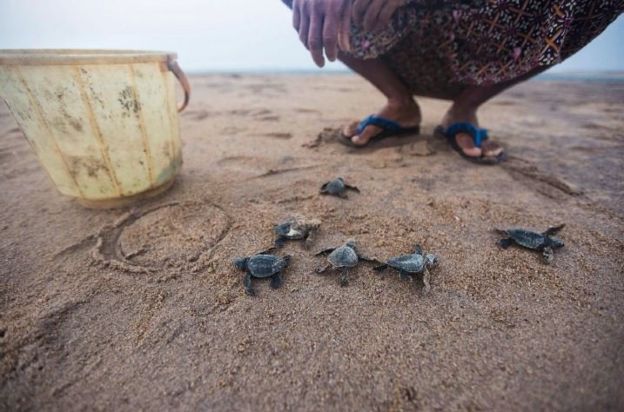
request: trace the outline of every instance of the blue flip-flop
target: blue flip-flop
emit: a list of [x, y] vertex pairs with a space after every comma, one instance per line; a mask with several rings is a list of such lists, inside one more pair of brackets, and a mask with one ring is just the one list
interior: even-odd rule
[[451, 124], [446, 130], [442, 126], [438, 126], [435, 131], [436, 134], [446, 138], [450, 146], [464, 158], [475, 163], [487, 165], [495, 165], [506, 159], [506, 156], [504, 152], [495, 157], [487, 156], [476, 157], [467, 155], [457, 143], [456, 138], [457, 134], [462, 133], [468, 134], [473, 140], [475, 147], [481, 148], [483, 142], [489, 138], [487, 130], [479, 128], [468, 122], [460, 122]]
[[350, 139], [354, 136], [348, 137], [341, 133], [341, 134], [338, 138], [339, 142], [347, 146], [360, 148], [366, 146], [372, 142], [375, 141], [390, 137], [399, 137], [409, 135], [418, 135], [420, 132], [420, 126], [410, 127], [404, 127], [392, 120], [376, 115], [370, 115], [361, 121], [356, 131], [356, 135], [360, 135], [367, 126], [376, 126], [382, 129], [382, 131], [373, 137], [365, 144], [356, 144]]

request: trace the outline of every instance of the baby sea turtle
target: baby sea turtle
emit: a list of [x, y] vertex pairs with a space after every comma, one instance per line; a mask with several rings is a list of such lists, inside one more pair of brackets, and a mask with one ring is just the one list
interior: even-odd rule
[[435, 255], [424, 253], [420, 245], [416, 245], [414, 253], [391, 258], [382, 265], [375, 267], [375, 270], [382, 271], [389, 267], [398, 270], [400, 275], [401, 279], [405, 279], [414, 280], [414, 275], [423, 274], [424, 293], [428, 293], [431, 289], [430, 284], [430, 275], [429, 270], [435, 267], [438, 263], [438, 259]]
[[317, 273], [323, 273], [332, 268], [341, 272], [340, 282], [341, 286], [346, 286], [348, 283], [348, 271], [359, 263], [359, 260], [370, 261], [377, 261], [375, 260], [364, 256], [358, 252], [355, 240], [351, 239], [341, 246], [336, 248], [330, 248], [317, 253], [317, 256], [322, 255], [327, 255], [328, 265], [317, 270]]
[[252, 278], [271, 278], [270, 288], [277, 289], [282, 285], [281, 272], [288, 266], [291, 256], [277, 257], [279, 256], [263, 253], [249, 257], [242, 257], [234, 260], [234, 264], [238, 269], [246, 272], [243, 282], [246, 293], [251, 296], [255, 295], [252, 285]]
[[316, 219], [306, 220], [308, 219], [297, 217], [293, 217], [275, 226], [274, 227], [274, 231], [277, 236], [275, 242], [275, 246], [278, 248], [282, 247], [286, 241], [293, 240], [304, 240], [304, 244], [306, 248], [310, 246], [314, 240], [314, 235], [320, 226], [321, 221]]
[[505, 237], [497, 243], [505, 250], [514, 243], [526, 248], [542, 252], [545, 263], [550, 264], [554, 258], [554, 250], [563, 247], [565, 243], [560, 239], [553, 236], [566, 226], [563, 224], [559, 226], [549, 228], [544, 233], [539, 233], [524, 229], [518, 229], [518, 228], [506, 230], [494, 229], [499, 233]]
[[344, 199], [348, 198], [346, 191], [351, 190], [359, 193], [360, 192], [357, 187], [346, 184], [342, 177], [339, 177], [326, 183], [321, 187], [320, 192], [322, 194], [336, 196]]

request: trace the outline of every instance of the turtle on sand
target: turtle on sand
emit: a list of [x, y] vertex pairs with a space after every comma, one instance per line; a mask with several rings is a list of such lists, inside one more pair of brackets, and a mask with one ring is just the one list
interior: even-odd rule
[[517, 228], [505, 230], [496, 229], [494, 230], [505, 237], [497, 243], [505, 250], [514, 243], [525, 248], [542, 252], [543, 257], [546, 264], [550, 264], [554, 258], [554, 250], [564, 246], [564, 242], [560, 239], [554, 236], [566, 226], [564, 224], [547, 229], [544, 233], [539, 233], [524, 229]]
[[331, 195], [345, 199], [349, 198], [348, 197], [345, 191], [350, 190], [354, 191], [358, 193], [360, 192], [358, 188], [354, 186], [345, 183], [344, 179], [341, 176], [324, 184], [323, 185], [320, 190], [320, 193], [326, 195]]
[[317, 269], [317, 273], [323, 273], [330, 269], [334, 269], [341, 272], [340, 282], [341, 286], [346, 286], [348, 283], [348, 273], [349, 269], [354, 268], [359, 262], [361, 260], [365, 261], [378, 262], [377, 260], [364, 256], [358, 252], [355, 240], [351, 239], [344, 244], [336, 248], [330, 248], [322, 251], [316, 254], [317, 256], [322, 255], [327, 255], [327, 265], [321, 268]]
[[423, 274], [424, 294], [429, 293], [430, 289], [430, 275], [429, 270], [438, 265], [438, 257], [432, 254], [424, 253], [420, 245], [416, 245], [415, 250], [412, 254], [403, 255], [391, 258], [381, 265], [373, 268], [378, 271], [383, 271], [389, 267], [395, 269], [399, 272], [401, 279], [408, 279], [413, 281], [415, 275]]
[[266, 253], [261, 253], [256, 255], [248, 257], [242, 257], [234, 259], [234, 265], [240, 270], [246, 272], [243, 282], [246, 293], [251, 296], [255, 295], [252, 285], [252, 278], [257, 278], [261, 279], [266, 278], [271, 278], [270, 288], [276, 289], [280, 287], [282, 283], [281, 272], [288, 266], [291, 256], [280, 257]]
[[300, 217], [292, 217], [281, 223], [274, 226], [274, 233], [276, 234], [275, 247], [279, 248], [283, 246], [286, 241], [290, 241], [303, 240], [306, 248], [310, 247], [314, 240], [314, 236], [316, 232], [320, 227], [321, 221], [317, 219], [308, 220]]

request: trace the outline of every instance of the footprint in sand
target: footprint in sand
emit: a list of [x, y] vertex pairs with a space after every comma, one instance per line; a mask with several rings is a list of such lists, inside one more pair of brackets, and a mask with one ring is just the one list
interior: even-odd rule
[[261, 136], [282, 140], [287, 140], [292, 138], [294, 136], [290, 133], [273, 132], [267, 133], [266, 133]]
[[268, 159], [260, 157], [242, 156], [230, 156], [218, 160], [217, 163], [221, 168], [236, 172], [247, 174], [256, 175], [264, 172], [272, 167], [272, 163]]
[[187, 117], [191, 119], [193, 121], [202, 121], [206, 119], [215, 115], [215, 113], [207, 110], [193, 110], [191, 111], [187, 111], [182, 114], [183, 117]]

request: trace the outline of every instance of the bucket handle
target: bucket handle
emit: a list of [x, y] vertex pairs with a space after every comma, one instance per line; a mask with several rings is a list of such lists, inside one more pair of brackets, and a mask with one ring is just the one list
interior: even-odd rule
[[191, 90], [190, 83], [186, 75], [180, 67], [176, 59], [168, 59], [167, 64], [168, 69], [173, 73], [180, 83], [184, 92], [184, 100], [178, 107], [178, 112], [182, 112], [188, 105], [190, 100]]

